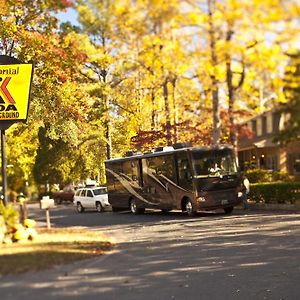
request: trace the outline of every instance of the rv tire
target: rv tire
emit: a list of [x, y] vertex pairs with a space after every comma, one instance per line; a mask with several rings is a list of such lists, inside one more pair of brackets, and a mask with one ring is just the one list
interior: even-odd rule
[[130, 209], [133, 214], [140, 214], [144, 213], [145, 209], [146, 208], [140, 208], [138, 207], [135, 199], [131, 199], [130, 202]]
[[195, 216], [196, 215], [196, 211], [192, 202], [190, 202], [192, 201], [188, 199], [185, 204], [185, 210], [188, 216], [191, 217]]
[[228, 207], [224, 208], [225, 215], [226, 214], [231, 214], [234, 208], [231, 206], [232, 207]]

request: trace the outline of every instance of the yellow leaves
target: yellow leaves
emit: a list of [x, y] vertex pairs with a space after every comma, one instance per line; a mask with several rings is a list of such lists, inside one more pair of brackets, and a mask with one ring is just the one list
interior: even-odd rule
[[114, 11], [116, 15], [120, 16], [126, 14], [127, 14], [129, 5], [131, 4], [127, 2], [129, 1], [127, 0], [123, 1], [118, 1], [114, 3]]
[[208, 16], [205, 14], [201, 14], [198, 12], [193, 11], [188, 14], [187, 15], [188, 24], [192, 26], [198, 25], [202, 25], [208, 22]]
[[0, 0], [0, 16], [4, 15], [5, 13], [6, 15], [7, 9], [6, 1], [8, 0]]
[[287, 66], [285, 70], [287, 71], [285, 72], [289, 72], [293, 74], [294, 73], [296, 73], [297, 69], [297, 67], [295, 66], [289, 65], [291, 66]]
[[96, 16], [90, 8], [89, 8], [85, 5], [79, 5], [78, 4], [77, 9], [79, 16], [79, 21], [86, 26], [91, 30], [96, 23], [97, 25], [97, 20]]

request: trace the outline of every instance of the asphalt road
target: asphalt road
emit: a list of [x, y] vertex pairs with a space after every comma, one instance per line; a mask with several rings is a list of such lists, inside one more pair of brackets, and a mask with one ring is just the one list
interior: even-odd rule
[[[151, 212], [137, 216], [126, 213], [104, 213], [88, 212], [78, 215], [72, 206], [61, 206], [51, 211], [52, 226], [80, 226], [100, 231], [112, 237], [118, 245], [114, 251], [107, 255], [65, 266], [60, 266], [46, 271], [15, 276], [7, 276], [0, 278], [0, 298], [7, 300], [20, 299], [24, 300], [43, 299], [120, 299], [124, 300], [177, 299], [201, 299], [205, 300], [220, 299], [274, 299], [295, 300], [300, 299], [300, 213], [243, 211], [238, 209], [231, 216], [220, 213], [200, 214], [193, 218], [189, 218], [178, 212], [163, 214], [159, 212]], [[30, 206], [30, 213], [38, 220], [40, 225], [44, 225], [44, 216], [39, 209]]]

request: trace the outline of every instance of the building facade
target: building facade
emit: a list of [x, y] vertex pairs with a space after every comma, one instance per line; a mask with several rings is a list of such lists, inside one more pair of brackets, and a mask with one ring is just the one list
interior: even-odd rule
[[244, 128], [243, 132], [249, 133], [240, 136], [238, 146], [238, 153], [239, 163], [242, 170], [246, 170], [250, 168], [258, 168], [279, 171], [284, 171], [293, 176], [300, 177], [300, 140], [291, 143], [284, 147], [273, 141], [277, 133], [284, 128], [285, 123], [287, 119], [287, 116], [275, 110], [271, 110], [255, 117], [243, 124]]

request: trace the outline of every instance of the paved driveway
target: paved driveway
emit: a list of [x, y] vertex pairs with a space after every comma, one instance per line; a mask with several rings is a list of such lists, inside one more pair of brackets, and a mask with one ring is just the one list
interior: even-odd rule
[[[72, 265], [62, 266], [46, 271], [15, 276], [1, 277], [0, 288], [1, 299], [29, 299], [122, 299], [126, 300], [171, 299], [275, 299], [296, 300], [300, 298], [300, 214], [279, 212], [245, 212], [240, 210], [229, 216], [222, 214], [200, 214], [194, 218], [188, 218], [177, 212], [166, 214], [152, 212], [137, 217], [128, 213], [114, 214], [110, 212], [100, 214], [92, 212], [77, 215], [72, 207], [60, 207], [51, 212], [52, 225], [57, 226], [82, 226], [101, 231], [113, 237], [119, 246], [110, 254], [94, 259], [82, 261]], [[40, 222], [44, 222], [44, 217], [38, 210], [32, 209], [32, 212]]]

